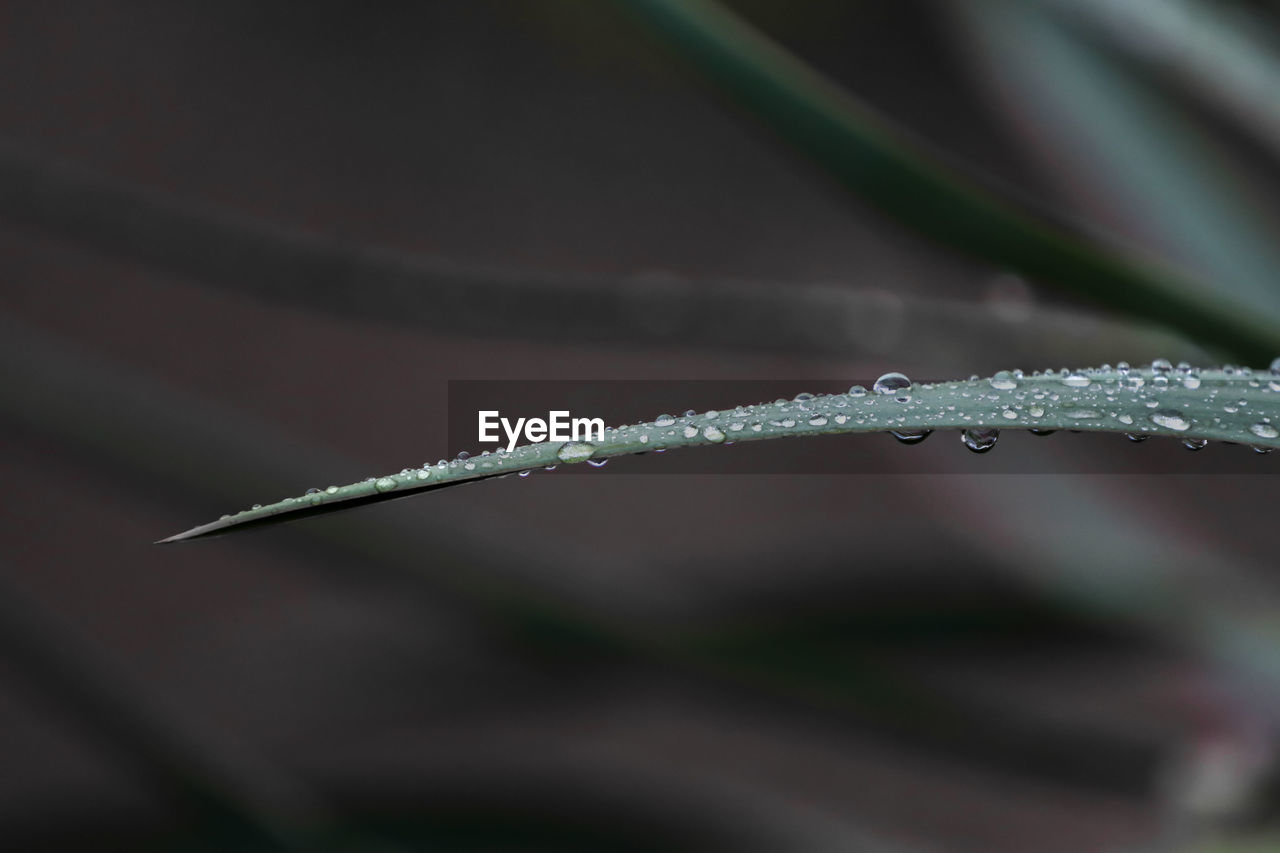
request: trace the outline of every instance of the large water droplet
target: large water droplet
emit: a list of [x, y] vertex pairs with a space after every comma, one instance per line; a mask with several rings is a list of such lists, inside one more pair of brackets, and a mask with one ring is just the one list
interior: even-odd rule
[[873, 386], [875, 393], [880, 395], [892, 396], [899, 402], [908, 402], [911, 398], [912, 381], [902, 373], [892, 372], [883, 375], [877, 379]]
[[335, 485], [331, 485], [324, 490], [326, 494], [332, 495], [339, 492], [339, 487]]
[[1012, 390], [1017, 388], [1018, 384], [1016, 380], [1010, 372], [1002, 370], [994, 374], [989, 380], [991, 387], [998, 390]]
[[655, 425], [661, 427], [666, 427], [674, 425], [675, 421], [674, 417], [668, 414], [660, 414], [655, 420]]
[[1203, 449], [1208, 443], [1208, 439], [1200, 438], [1185, 438], [1182, 443], [1185, 448], [1189, 450], [1196, 451]]
[[901, 443], [908, 444], [920, 443], [932, 434], [932, 430], [891, 430], [890, 434]]
[[1172, 365], [1169, 360], [1162, 358], [1156, 358], [1151, 365], [1151, 370], [1157, 374], [1168, 374], [1172, 369]]
[[376, 490], [380, 492], [385, 492], [395, 489], [398, 485], [397, 481], [390, 477], [383, 477], [375, 480], [374, 485]]
[[726, 436], [724, 432], [715, 426], [706, 426], [703, 431], [703, 437], [709, 441], [718, 443], [724, 441]]
[[1091, 382], [1090, 378], [1086, 375], [1077, 371], [1068, 374], [1061, 379], [1063, 383], [1071, 387], [1087, 387]]
[[687, 425], [683, 428], [682, 433], [685, 438], [693, 438], [698, 435], [698, 431], [697, 427], [691, 425]]
[[1165, 409], [1154, 412], [1150, 416], [1150, 420], [1154, 423], [1160, 426], [1177, 431], [1184, 431], [1190, 428], [1191, 424], [1180, 411], [1169, 409]]
[[1272, 439], [1280, 437], [1280, 430], [1270, 423], [1261, 422], [1253, 424], [1249, 428], [1250, 432], [1259, 437], [1263, 438]]
[[305, 493], [307, 495], [314, 495], [319, 493], [322, 491], [318, 488], [313, 487], [307, 489]]
[[557, 458], [561, 461], [570, 464], [582, 462], [590, 458], [596, 449], [595, 445], [584, 442], [570, 442], [561, 446], [557, 452]]
[[808, 423], [813, 426], [822, 426], [828, 423], [827, 417], [822, 415], [816, 415], [808, 418]]
[[971, 451], [975, 453], [985, 453], [994, 447], [999, 437], [999, 430], [994, 428], [974, 428], [962, 430], [961, 439], [964, 445]]
[[864, 386], [858, 385], [854, 385], [850, 387], [848, 393], [850, 397], [863, 397], [867, 395], [867, 390]]

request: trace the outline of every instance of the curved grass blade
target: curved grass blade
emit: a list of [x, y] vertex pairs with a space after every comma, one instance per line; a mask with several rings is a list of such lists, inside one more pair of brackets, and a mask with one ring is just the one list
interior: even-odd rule
[[1231, 367], [1200, 369], [1157, 362], [1145, 369], [1105, 368], [1031, 374], [1002, 371], [989, 378], [915, 385], [900, 374], [888, 374], [876, 383], [874, 394], [856, 386], [847, 393], [762, 403], [680, 417], [660, 416], [655, 421], [606, 429], [599, 440], [537, 443], [442, 463], [325, 489], [229, 515], [159, 541], [170, 543], [396, 499], [426, 491], [563, 464], [600, 463], [612, 457], [665, 449], [794, 437], [892, 431], [902, 433], [958, 428], [970, 449], [981, 452], [991, 447], [1000, 429], [1073, 430], [1172, 436], [1191, 443], [1218, 441], [1249, 444], [1263, 451], [1280, 448], [1280, 361], [1267, 370]]
[[623, 0], [650, 21], [672, 46], [741, 101], [842, 185], [924, 235], [1041, 280], [1065, 286], [1113, 308], [1169, 324], [1192, 337], [1255, 363], [1272, 357], [1280, 347], [1280, 324], [1243, 300], [1216, 292], [1214, 288], [1164, 263], [1072, 224], [1063, 223], [1012, 193], [979, 183], [975, 178], [945, 164], [942, 159], [712, 0]]
[[1219, 292], [1254, 306], [1260, 314], [1280, 323], [1280, 296], [1273, 283], [1280, 261], [1275, 230], [1268, 227], [1268, 210], [1253, 187], [1218, 141], [1159, 90], [1035, 3], [988, 0], [954, 6], [953, 13], [975, 45], [975, 63], [1012, 115], [1012, 129], [1029, 136], [1058, 176], [1066, 193], [1111, 210], [1122, 211], [1162, 255], [1210, 276]]
[[1204, 104], [1234, 119], [1242, 129], [1252, 134], [1274, 154], [1280, 156], [1280, 113], [1275, 108], [1275, 93], [1280, 90], [1280, 38], [1260, 12], [1241, 5], [1189, 0], [1131, 0], [1122, 4], [1108, 0], [1048, 0], [1055, 10], [1097, 33], [1137, 60], [1150, 65], [1197, 95]]
[[[688, 279], [672, 275], [580, 276], [454, 266], [417, 254], [342, 242], [117, 180], [0, 142], [0, 216], [112, 255], [158, 267], [217, 290], [311, 311], [445, 334], [614, 345], [631, 344], [723, 351], [850, 354], [911, 350], [922, 361], [944, 362], [975, 357], [974, 341], [988, 342], [991, 352], [1015, 359], [1020, 351], [1050, 363], [1103, 361], [1114, 352], [1204, 360], [1204, 351], [1154, 325], [1143, 327], [1068, 309], [1042, 306], [1013, 322], [986, 304], [818, 283]], [[868, 326], [892, 332], [869, 336]]]

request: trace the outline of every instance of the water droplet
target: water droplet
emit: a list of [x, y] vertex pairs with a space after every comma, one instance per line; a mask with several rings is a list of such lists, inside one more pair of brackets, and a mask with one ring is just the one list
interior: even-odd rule
[[705, 413], [704, 417], [709, 420], [718, 418], [720, 413], [716, 410], [710, 410]]
[[605, 466], [609, 460], [606, 458], [601, 459], [588, 459], [586, 463], [590, 466], [599, 468]]
[[891, 430], [890, 434], [901, 443], [908, 444], [912, 444], [919, 443], [926, 439], [932, 432], [932, 430]]
[[251, 506], [252, 511], [253, 510], [262, 509], [262, 504], [255, 504]]
[[383, 477], [375, 480], [374, 486], [377, 491], [384, 492], [395, 489], [398, 485], [397, 481], [390, 477]]
[[668, 414], [660, 414], [655, 420], [655, 425], [661, 427], [666, 427], [674, 425], [675, 421], [674, 417]]
[[975, 428], [962, 430], [961, 439], [964, 445], [971, 451], [975, 453], [985, 453], [994, 447], [999, 437], [999, 430], [994, 428]]
[[337, 494], [340, 488], [335, 485], [331, 485], [325, 489], [325, 492], [330, 495]]
[[1012, 390], [1018, 387], [1017, 381], [1009, 371], [1002, 370], [994, 374], [989, 380], [991, 387], [998, 390]]
[[1182, 381], [1184, 387], [1191, 390], [1198, 389], [1201, 385], [1201, 380], [1198, 374], [1192, 372], [1188, 372], [1183, 376]]
[[1130, 365], [1125, 361], [1119, 361], [1116, 366], [1116, 371], [1123, 376], [1128, 374], [1130, 371]]
[[1008, 420], [1013, 420], [1018, 417], [1017, 412], [1011, 409], [1006, 409], [1001, 413], [1002, 417]]
[[1168, 374], [1172, 369], [1172, 364], [1167, 359], [1161, 358], [1156, 358], [1151, 365], [1151, 370], [1157, 374]]
[[1092, 409], [1073, 409], [1065, 413], [1068, 418], [1077, 420], [1094, 419], [1102, 417], [1101, 413]]
[[1278, 357], [1272, 361], [1269, 367], [1269, 371], [1272, 375], [1280, 377], [1280, 357]]
[[1256, 446], [1252, 446], [1251, 449], [1256, 453], [1263, 454], [1267, 454], [1272, 452], [1276, 449], [1272, 447]]
[[813, 426], [822, 426], [828, 423], [827, 417], [820, 415], [816, 415], [808, 419], [808, 423]]
[[1126, 437], [1130, 442], [1139, 443], [1144, 441], [1151, 437], [1147, 434], [1139, 433], [1125, 433]]
[[1182, 443], [1185, 448], [1189, 450], [1196, 451], [1203, 449], [1208, 443], [1208, 439], [1198, 438], [1185, 438]]
[[1086, 375], [1077, 371], [1069, 373], [1062, 378], [1062, 382], [1071, 387], [1087, 387], [1091, 382], [1090, 378]]
[[909, 402], [911, 398], [912, 381], [902, 373], [892, 372], [883, 375], [874, 383], [873, 389], [878, 395], [893, 396], [897, 402]]
[[649, 441], [649, 435], [642, 435], [638, 437], [638, 442], [642, 444], [647, 444]]
[[530, 476], [531, 470], [526, 469], [518, 472], [518, 477], [524, 478]]
[[691, 425], [686, 425], [683, 430], [682, 433], [685, 438], [695, 438], [698, 434], [698, 429]]
[[1047, 436], [1053, 434], [1057, 430], [1051, 429], [1040, 429], [1032, 428], [1027, 431], [1035, 436]]
[[703, 437], [709, 441], [718, 443], [725, 441], [725, 435], [723, 431], [714, 426], [708, 426], [703, 429]]
[[557, 458], [561, 461], [569, 464], [582, 462], [590, 458], [596, 449], [595, 445], [584, 442], [570, 442], [561, 446], [557, 452]]
[[863, 397], [867, 395], [867, 390], [864, 386], [858, 385], [854, 385], [849, 388], [848, 393], [850, 397]]
[[1262, 438], [1273, 439], [1280, 437], [1280, 430], [1270, 423], [1261, 422], [1253, 424], [1249, 427], [1249, 431], [1255, 435]]
[[431, 473], [430, 470], [424, 467], [424, 468], [418, 470], [416, 474], [417, 479], [421, 480], [425, 480], [429, 478]]
[[1041, 417], [1046, 413], [1042, 406], [1034, 405], [1028, 408], [1028, 412], [1031, 416], [1037, 418]]
[[1117, 419], [1122, 423], [1126, 425], [1132, 425], [1134, 421], [1133, 417], [1126, 413], [1118, 416]]
[[466, 451], [461, 451], [457, 454], [456, 459], [460, 461], [468, 459], [470, 457], [470, 453]]
[[319, 493], [322, 491], [318, 488], [313, 487], [307, 489], [305, 493], [307, 495], [314, 495]]
[[809, 401], [815, 399], [815, 397], [812, 393], [804, 392], [800, 392], [793, 397], [793, 401], [800, 402]]
[[728, 429], [734, 432], [741, 431], [745, 428], [745, 424], [742, 422], [734, 422], [729, 424]]
[[1184, 431], [1190, 428], [1191, 424], [1180, 411], [1169, 409], [1165, 409], [1154, 412], [1150, 416], [1150, 420], [1154, 423], [1160, 426], [1177, 431]]
[[692, 409], [689, 409], [684, 412], [684, 417], [692, 417], [696, 415], [696, 411]]

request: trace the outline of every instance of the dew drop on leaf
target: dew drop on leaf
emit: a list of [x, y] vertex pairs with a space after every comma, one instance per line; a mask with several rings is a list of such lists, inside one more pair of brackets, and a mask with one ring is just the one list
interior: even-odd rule
[[926, 439], [932, 432], [932, 430], [891, 430], [890, 433], [895, 439], [904, 444], [914, 444], [919, 443]]
[[703, 431], [703, 437], [709, 441], [718, 443], [725, 441], [725, 432], [714, 426], [706, 426]]
[[1263, 438], [1272, 439], [1280, 437], [1280, 430], [1270, 423], [1261, 422], [1253, 424], [1249, 427], [1249, 431], [1256, 436]]
[[1017, 381], [1009, 371], [1002, 370], [994, 374], [989, 380], [991, 387], [998, 390], [1012, 390], [1018, 387]]
[[582, 462], [589, 459], [597, 448], [592, 444], [584, 442], [568, 442], [560, 447], [557, 452], [557, 458], [561, 461], [569, 464]]
[[1171, 409], [1166, 409], [1153, 412], [1150, 416], [1150, 420], [1154, 423], [1160, 426], [1177, 431], [1184, 431], [1190, 428], [1191, 424], [1185, 417], [1182, 412]]
[[395, 489], [398, 485], [397, 481], [389, 477], [375, 479], [374, 485], [376, 490], [380, 492], [385, 492]]
[[883, 375], [877, 379], [873, 386], [874, 393], [885, 396], [892, 396], [899, 402], [908, 402], [911, 398], [912, 381], [902, 373], [892, 372]]
[[1182, 441], [1184, 447], [1189, 450], [1196, 451], [1203, 449], [1208, 443], [1208, 439], [1200, 438], [1187, 438]]
[[668, 414], [660, 414], [655, 420], [655, 426], [664, 427], [672, 426], [675, 422], [674, 417]]
[[975, 428], [962, 430], [961, 439], [964, 446], [974, 453], [985, 453], [994, 447], [999, 437], [999, 430], [994, 428]]

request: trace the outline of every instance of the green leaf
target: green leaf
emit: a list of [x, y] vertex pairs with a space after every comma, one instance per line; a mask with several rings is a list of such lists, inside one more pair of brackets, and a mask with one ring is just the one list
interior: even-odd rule
[[681, 417], [661, 416], [654, 421], [606, 429], [600, 440], [536, 443], [434, 466], [414, 468], [340, 487], [336, 486], [239, 512], [160, 541], [168, 543], [409, 496], [421, 492], [563, 464], [602, 463], [612, 457], [665, 449], [795, 437], [893, 431], [902, 434], [959, 428], [967, 446], [978, 452], [991, 448], [1000, 429], [1075, 430], [1178, 437], [1185, 442], [1222, 441], [1248, 444], [1263, 450], [1280, 448], [1280, 362], [1278, 358], [1269, 371], [1230, 367], [1201, 369], [1158, 363], [1144, 369], [1106, 368], [1027, 374], [1003, 371], [989, 378], [914, 385], [900, 374], [888, 374], [877, 382], [874, 393], [856, 386], [847, 393], [776, 401]]

